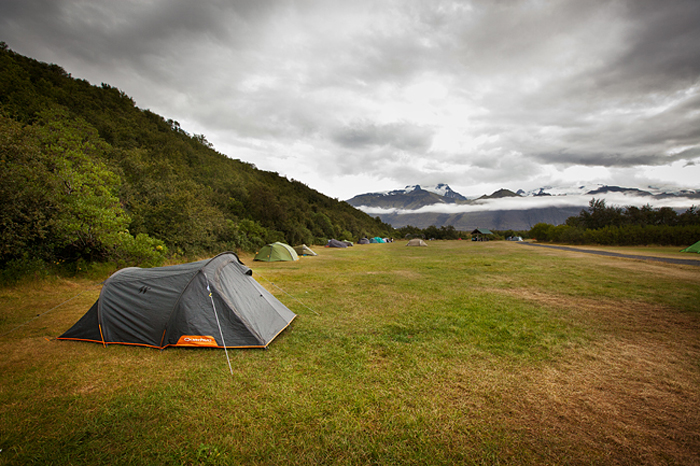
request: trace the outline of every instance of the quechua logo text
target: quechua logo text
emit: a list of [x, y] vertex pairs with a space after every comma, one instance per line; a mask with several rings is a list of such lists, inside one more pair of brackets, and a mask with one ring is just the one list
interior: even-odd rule
[[213, 336], [189, 335], [182, 335], [179, 339], [176, 346], [182, 346], [205, 347], [217, 347], [218, 345], [216, 341]]

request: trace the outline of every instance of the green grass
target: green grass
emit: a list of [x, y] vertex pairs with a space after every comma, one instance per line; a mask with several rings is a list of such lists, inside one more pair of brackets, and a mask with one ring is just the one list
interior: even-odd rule
[[[137, 348], [53, 340], [85, 313], [99, 292], [93, 281], [51, 279], [0, 290], [0, 335], [86, 289], [84, 294], [0, 338], [0, 464], [181, 464], [186, 465], [273, 464], [414, 465], [436, 464], [691, 464], [698, 459], [698, 416], [682, 414], [698, 411], [700, 372], [697, 344], [699, 314], [698, 269], [654, 264], [629, 267], [629, 261], [594, 256], [583, 258], [503, 242], [481, 243], [432, 241], [428, 248], [407, 248], [401, 243], [357, 246], [343, 250], [313, 248], [320, 254], [294, 263], [260, 263], [243, 256], [258, 280], [299, 316], [266, 350], [229, 351], [234, 372], [231, 376], [221, 350]], [[645, 414], [621, 427], [590, 403], [597, 396], [613, 396], [605, 406], [638, 406], [633, 387], [654, 364], [664, 368], [664, 379], [648, 381], [646, 401], [659, 391], [675, 404], [653, 411], [670, 415]], [[670, 352], [656, 351], [638, 366], [610, 348], [636, 349], [639, 342]], [[640, 313], [632, 319], [589, 309], [591, 301]], [[641, 312], [658, 320], [656, 329], [641, 325]], [[656, 435], [670, 428], [676, 437], [657, 444]], [[611, 363], [629, 364], [630, 370], [607, 374]], [[608, 384], [618, 388], [597, 392]]]

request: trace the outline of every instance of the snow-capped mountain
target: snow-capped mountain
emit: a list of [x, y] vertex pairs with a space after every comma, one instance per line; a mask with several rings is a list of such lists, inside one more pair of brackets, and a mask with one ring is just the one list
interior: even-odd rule
[[568, 217], [576, 215], [594, 198], [607, 200], [608, 204], [621, 206], [650, 204], [656, 207], [668, 206], [678, 210], [684, 210], [700, 202], [700, 190], [649, 186], [645, 189], [597, 184], [568, 187], [546, 186], [527, 191], [521, 189], [516, 192], [506, 189], [501, 189], [491, 194], [469, 199], [453, 190], [446, 184], [439, 184], [434, 186], [410, 185], [402, 189], [357, 195], [346, 202], [397, 227], [409, 225], [425, 228], [430, 225], [441, 226], [450, 225], [464, 231], [478, 227], [487, 227], [500, 230], [507, 229], [528, 229], [537, 223], [562, 224]]
[[559, 186], [546, 186], [526, 191], [521, 189], [517, 191], [517, 194], [524, 197], [549, 196], [567, 196], [604, 194], [613, 192], [635, 196], [649, 196], [662, 197], [673, 196], [692, 197], [700, 194], [697, 190], [666, 186], [649, 186], [645, 188], [636, 188], [612, 186], [601, 184], [593, 184], [591, 185], [582, 185], [573, 187], [569, 186], [565, 187]]
[[450, 186], [446, 184], [441, 183], [433, 186], [419, 185], [409, 185], [402, 189], [400, 189], [375, 193], [367, 193], [370, 194], [374, 194], [387, 196], [396, 195], [409, 194], [416, 191], [426, 191], [448, 199], [455, 199], [464, 200], [468, 199], [450, 188]]

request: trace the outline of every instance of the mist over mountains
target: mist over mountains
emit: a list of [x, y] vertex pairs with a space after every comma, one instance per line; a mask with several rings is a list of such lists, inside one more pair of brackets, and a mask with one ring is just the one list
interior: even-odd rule
[[477, 197], [469, 198], [453, 190], [446, 183], [433, 186], [411, 185], [402, 189], [358, 195], [346, 201], [357, 208], [397, 228], [408, 225], [424, 228], [433, 225], [438, 227], [450, 225], [461, 231], [469, 231], [480, 227], [501, 230], [528, 230], [538, 223], [557, 225], [564, 223], [568, 217], [575, 216], [588, 206], [592, 199], [604, 199], [609, 205], [628, 206], [642, 206], [648, 204], [654, 207], [670, 207], [682, 211], [700, 202], [700, 194], [697, 190], [657, 187], [639, 188], [601, 185], [601, 184], [570, 187], [547, 186], [527, 191], [503, 189]]

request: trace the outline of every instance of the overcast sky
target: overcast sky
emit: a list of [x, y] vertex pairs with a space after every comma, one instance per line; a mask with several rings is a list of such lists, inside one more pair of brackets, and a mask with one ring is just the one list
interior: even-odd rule
[[218, 151], [297, 180], [331, 197], [347, 199], [357, 194], [400, 188], [409, 185], [446, 183], [465, 196], [479, 196], [502, 188], [527, 190], [547, 185], [606, 184], [625, 186], [672, 185], [700, 189], [700, 0], [512, 0], [354, 0], [243, 1], [137, 0], [0, 0], [0, 39], [18, 53], [62, 66], [66, 71], [93, 84], [108, 83], [134, 98], [138, 106], [179, 122], [185, 131], [205, 135]]

